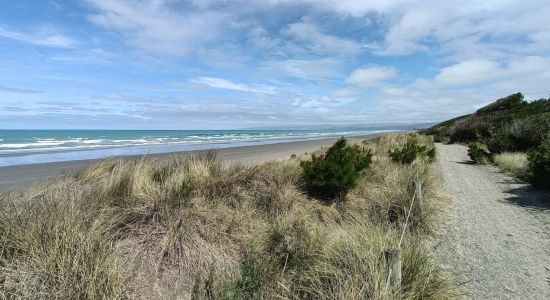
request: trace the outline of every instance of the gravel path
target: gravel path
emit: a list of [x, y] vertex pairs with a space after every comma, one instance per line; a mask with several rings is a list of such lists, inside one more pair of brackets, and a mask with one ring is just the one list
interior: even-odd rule
[[435, 254], [447, 272], [454, 275], [464, 286], [467, 299], [550, 299], [550, 205], [544, 204], [542, 200], [550, 196], [548, 193], [538, 192], [502, 173], [492, 166], [477, 166], [470, 163], [465, 146], [437, 144], [439, 155], [439, 168], [446, 191], [452, 200], [449, 206], [449, 215], [435, 244]]

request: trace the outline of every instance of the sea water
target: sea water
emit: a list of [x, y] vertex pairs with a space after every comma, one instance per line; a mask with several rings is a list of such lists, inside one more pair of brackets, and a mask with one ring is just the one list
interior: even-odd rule
[[0, 130], [0, 166], [91, 159], [95, 159], [121, 155], [133, 155], [222, 148], [277, 143], [299, 140], [317, 139], [327, 137], [366, 135], [384, 131], [391, 131], [391, 129], [378, 129], [357, 129], [341, 130], [334, 129], [316, 130]]

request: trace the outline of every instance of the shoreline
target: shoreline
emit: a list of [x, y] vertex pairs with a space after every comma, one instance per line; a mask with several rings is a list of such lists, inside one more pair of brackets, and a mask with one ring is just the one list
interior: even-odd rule
[[[159, 143], [145, 144], [111, 145], [107, 144], [103, 145], [78, 146], [70, 147], [61, 147], [26, 149], [22, 149], [0, 150], [0, 163], [0, 167], [15, 166], [28, 164], [51, 163], [69, 161], [92, 160], [103, 159], [109, 157], [121, 156], [152, 155], [167, 153], [183, 152], [251, 146], [274, 144], [332, 138], [337, 138], [343, 136], [350, 138], [395, 132], [395, 130], [377, 130], [368, 132], [353, 132], [348, 134], [309, 136], [304, 136], [268, 137], [264, 139], [258, 137], [247, 140], [227, 140], [223, 141], [211, 140], [204, 142], [192, 142], [188, 143], [172, 142], [168, 141]], [[0, 149], [3, 147], [0, 141]]]
[[[53, 162], [4, 166], [0, 167], [0, 192], [16, 190], [36, 183], [42, 181], [56, 177], [74, 173], [97, 162], [111, 158], [120, 158], [126, 160], [146, 155], [155, 159], [163, 160], [167, 159], [172, 155], [210, 151], [212, 150], [218, 153], [223, 161], [227, 163], [243, 162], [244, 163], [255, 163], [272, 160], [288, 159], [293, 154], [301, 154], [318, 150], [320, 148], [332, 145], [339, 137], [324, 138], [267, 144], [211, 149], [193, 150], [152, 154], [127, 155], [107, 157], [98, 159], [93, 159]], [[346, 138], [351, 141], [364, 139], [382, 135], [388, 133], [374, 133], [370, 135], [354, 136]]]

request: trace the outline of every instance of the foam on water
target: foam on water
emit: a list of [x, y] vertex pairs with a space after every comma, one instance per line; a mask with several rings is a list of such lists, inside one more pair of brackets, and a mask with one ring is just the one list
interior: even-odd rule
[[117, 155], [127, 155], [218, 148], [275, 143], [296, 140], [302, 140], [326, 137], [363, 135], [385, 130], [372, 130], [362, 129], [360, 130], [208, 130], [203, 131], [193, 130], [156, 131], [152, 130], [21, 130], [0, 130], [0, 166], [61, 161], [102, 158]]

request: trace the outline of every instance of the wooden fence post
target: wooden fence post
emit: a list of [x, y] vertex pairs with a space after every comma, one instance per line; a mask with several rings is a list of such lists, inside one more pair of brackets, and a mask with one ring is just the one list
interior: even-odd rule
[[391, 273], [386, 284], [399, 291], [400, 291], [401, 287], [401, 277], [402, 279], [401, 272], [402, 266], [401, 257], [401, 253], [400, 249], [396, 248], [388, 248], [384, 249], [384, 253], [387, 264]]
[[420, 181], [414, 181], [414, 185], [416, 192], [416, 209], [418, 213], [418, 215], [422, 216], [423, 210], [423, 204], [422, 189], [422, 185]]

